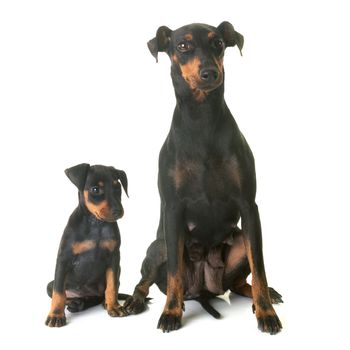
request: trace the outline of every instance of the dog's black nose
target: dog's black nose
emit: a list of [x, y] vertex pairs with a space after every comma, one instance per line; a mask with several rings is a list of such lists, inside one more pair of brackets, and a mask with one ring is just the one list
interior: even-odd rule
[[207, 83], [213, 83], [217, 80], [219, 73], [217, 69], [215, 68], [208, 68], [200, 70], [200, 76], [201, 80]]

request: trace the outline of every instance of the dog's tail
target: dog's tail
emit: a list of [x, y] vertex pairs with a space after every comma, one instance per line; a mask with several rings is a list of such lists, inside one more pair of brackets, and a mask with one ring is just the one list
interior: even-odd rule
[[209, 302], [209, 298], [204, 296], [201, 296], [197, 298], [193, 300], [195, 300], [200, 303], [200, 304], [203, 308], [206, 311], [212, 316], [216, 319], [220, 319], [221, 318], [221, 314], [216, 310], [213, 308]]
[[118, 300], [125, 300], [129, 297], [131, 297], [131, 295], [122, 293], [118, 293]]
[[[132, 297], [131, 295], [122, 293], [118, 293], [118, 300], [123, 300], [123, 301], [130, 297]], [[152, 300], [152, 298], [146, 297], [145, 300], [146, 302], [150, 302], [148, 301]]]

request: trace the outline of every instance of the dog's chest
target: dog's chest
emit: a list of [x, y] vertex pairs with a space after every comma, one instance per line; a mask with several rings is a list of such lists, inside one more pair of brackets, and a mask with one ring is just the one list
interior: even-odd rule
[[241, 173], [239, 161], [235, 155], [225, 157], [212, 157], [196, 159], [180, 159], [175, 162], [174, 166], [170, 169], [169, 174], [172, 180], [178, 196], [181, 198], [188, 198], [194, 200], [204, 196], [210, 200], [214, 200], [218, 199], [227, 200], [229, 195], [233, 192], [237, 193], [241, 190], [242, 182]]

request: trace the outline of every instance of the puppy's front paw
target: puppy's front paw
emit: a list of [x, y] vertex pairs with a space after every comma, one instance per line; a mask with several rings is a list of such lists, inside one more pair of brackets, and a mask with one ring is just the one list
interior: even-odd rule
[[66, 318], [64, 314], [60, 314], [56, 315], [52, 314], [54, 315], [49, 315], [46, 320], [45, 324], [50, 327], [61, 327], [66, 325]]
[[116, 304], [112, 306], [111, 307], [107, 306], [107, 310], [108, 314], [112, 317], [123, 317], [128, 315], [128, 313], [124, 307], [118, 304]]

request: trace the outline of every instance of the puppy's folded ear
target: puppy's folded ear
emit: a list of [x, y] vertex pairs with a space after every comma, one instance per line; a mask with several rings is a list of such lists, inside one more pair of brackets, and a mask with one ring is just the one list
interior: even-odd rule
[[122, 170], [115, 169], [114, 167], [110, 167], [121, 183], [124, 190], [127, 196], [129, 197], [128, 194], [128, 181], [126, 173]]
[[236, 31], [235, 30], [232, 24], [226, 21], [223, 21], [217, 28], [217, 29], [223, 37], [225, 44], [226, 47], [234, 47], [236, 44], [240, 51], [241, 56], [242, 54], [242, 50], [244, 42], [244, 38], [241, 34]]
[[157, 29], [156, 37], [150, 40], [147, 44], [150, 51], [152, 55], [156, 58], [156, 62], [158, 62], [158, 52], [165, 52], [168, 50], [170, 41], [170, 37], [172, 32], [172, 30], [165, 26], [162, 26]]
[[83, 191], [84, 189], [85, 184], [88, 172], [90, 168], [90, 165], [86, 163], [83, 163], [72, 167], [65, 170], [65, 173], [67, 176], [71, 181], [79, 190], [79, 191]]
[[122, 170], [117, 170], [118, 176], [119, 179], [127, 196], [129, 197], [128, 194], [128, 181], [126, 173]]

